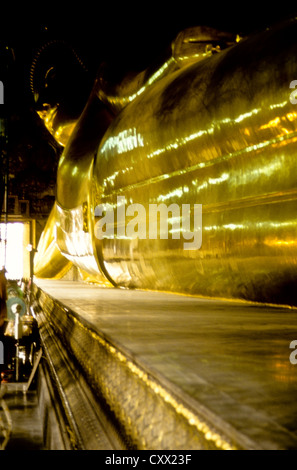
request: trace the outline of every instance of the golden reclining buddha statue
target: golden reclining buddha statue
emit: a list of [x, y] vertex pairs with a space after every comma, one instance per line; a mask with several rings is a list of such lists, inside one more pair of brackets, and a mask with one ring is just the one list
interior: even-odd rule
[[[67, 118], [58, 104], [48, 107], [40, 114], [51, 132], [64, 147], [58, 166], [56, 201], [40, 240], [35, 258], [35, 277], [61, 279], [72, 265], [78, 266], [83, 278], [99, 284], [127, 288], [147, 289], [296, 306], [297, 256], [297, 110], [292, 83], [297, 79], [297, 20], [293, 19], [243, 38], [204, 27], [191, 28], [180, 33], [172, 44], [171, 52], [162, 63], [113, 84], [103, 67], [99, 71], [90, 95], [80, 116], [76, 119]], [[161, 235], [161, 214], [157, 236], [150, 236], [150, 208], [157, 209], [161, 206], [168, 210], [168, 237]], [[184, 226], [183, 208], [187, 209], [188, 231]], [[191, 244], [190, 235], [197, 240]]]

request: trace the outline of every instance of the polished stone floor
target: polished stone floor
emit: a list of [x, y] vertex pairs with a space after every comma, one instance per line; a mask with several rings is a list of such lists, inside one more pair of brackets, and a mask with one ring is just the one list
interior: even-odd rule
[[115, 343], [132, 353], [138, 361], [179, 388], [192, 399], [203, 405], [247, 436], [262, 449], [297, 449], [297, 365], [290, 363], [290, 342], [297, 339], [297, 310], [293, 309], [222, 300], [214, 300], [163, 293], [102, 288], [77, 282], [36, 280], [37, 286], [91, 323]]

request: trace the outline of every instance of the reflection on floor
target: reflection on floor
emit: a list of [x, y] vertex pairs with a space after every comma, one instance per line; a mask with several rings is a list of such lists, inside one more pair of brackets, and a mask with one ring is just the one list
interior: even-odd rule
[[[7, 450], [43, 450], [43, 427], [39, 412], [38, 399], [36, 391], [32, 390], [25, 392], [26, 384], [20, 383], [1, 383], [1, 395], [2, 397], [0, 411], [0, 425], [2, 432], [0, 444]], [[10, 432], [8, 437], [4, 443], [3, 431]]]

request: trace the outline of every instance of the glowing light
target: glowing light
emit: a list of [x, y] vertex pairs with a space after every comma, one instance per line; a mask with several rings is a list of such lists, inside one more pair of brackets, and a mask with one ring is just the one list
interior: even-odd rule
[[297, 244], [297, 242], [294, 240], [287, 240], [289, 241], [283, 240], [266, 240], [266, 245], [270, 246], [289, 247], [296, 246]]
[[107, 150], [112, 150], [116, 149], [117, 154], [121, 154], [130, 151], [138, 147], [144, 147], [143, 137], [139, 134], [138, 134], [135, 128], [131, 128], [123, 131], [118, 134], [107, 139], [101, 148], [101, 152], [105, 152]]
[[256, 108], [254, 109], [250, 112], [245, 113], [238, 116], [235, 120], [235, 122], [240, 122], [247, 118], [252, 116], [253, 115], [258, 114], [260, 110], [259, 108]]
[[287, 113], [287, 115], [286, 115], [288, 120], [290, 121], [294, 121], [297, 117], [297, 113], [293, 112], [289, 112], [291, 113]]
[[[7, 231], [6, 238], [7, 242], [6, 249], [6, 263], [5, 260], [5, 240], [1, 236], [0, 249], [0, 264], [1, 266], [5, 265], [7, 271], [6, 276], [9, 279], [21, 279], [23, 276], [23, 246], [24, 224], [20, 223], [7, 223]], [[3, 234], [6, 232], [5, 228], [5, 224], [0, 224], [1, 234]]]
[[260, 129], [266, 129], [271, 127], [275, 127], [280, 124], [280, 119], [279, 117], [275, 117], [277, 118], [273, 119], [266, 124], [261, 126]]
[[287, 105], [288, 103], [288, 101], [284, 101], [282, 102], [273, 104], [268, 107], [271, 109], [273, 109], [283, 107]]
[[183, 188], [178, 188], [174, 190], [165, 195], [162, 195], [158, 196], [157, 201], [162, 201], [162, 202], [168, 199], [171, 199], [175, 197], [180, 198], [183, 196]]
[[229, 174], [225, 173], [223, 173], [220, 177], [216, 178], [209, 178], [208, 183], [211, 184], [217, 184], [227, 180], [229, 178]]

